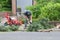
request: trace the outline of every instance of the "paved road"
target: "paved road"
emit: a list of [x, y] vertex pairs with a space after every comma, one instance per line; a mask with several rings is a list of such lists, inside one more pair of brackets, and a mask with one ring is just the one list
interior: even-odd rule
[[60, 32], [0, 32], [0, 40], [60, 40]]

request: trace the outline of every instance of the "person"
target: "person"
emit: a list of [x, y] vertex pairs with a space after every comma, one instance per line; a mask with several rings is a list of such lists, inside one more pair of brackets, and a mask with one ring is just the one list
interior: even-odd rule
[[31, 24], [32, 22], [32, 15], [30, 11], [28, 10], [26, 10], [24, 14], [26, 19], [25, 26], [26, 28], [27, 26], [27, 24]]

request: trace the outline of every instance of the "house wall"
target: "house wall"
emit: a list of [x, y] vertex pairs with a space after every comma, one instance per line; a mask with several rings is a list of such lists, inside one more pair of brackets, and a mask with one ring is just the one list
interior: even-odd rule
[[21, 7], [23, 13], [25, 10], [26, 6], [31, 6], [32, 4], [35, 5], [36, 3], [36, 1], [32, 0], [12, 0], [12, 11], [13, 15], [17, 15], [16, 14], [17, 9], [15, 8], [20, 7]]
[[23, 12], [27, 9], [24, 9], [28, 6], [31, 6], [32, 4], [32, 0], [17, 0], [17, 8], [20, 7], [21, 7], [22, 12]]
[[[16, 10], [17, 12], [16, 8], [20, 6], [22, 8], [22, 12], [24, 12], [26, 6], [31, 6], [33, 4], [34, 5], [35, 4], [34, 0], [12, 0], [12, 14], [15, 15], [16, 15]], [[4, 13], [0, 13], [1, 16], [5, 13], [3, 12]]]

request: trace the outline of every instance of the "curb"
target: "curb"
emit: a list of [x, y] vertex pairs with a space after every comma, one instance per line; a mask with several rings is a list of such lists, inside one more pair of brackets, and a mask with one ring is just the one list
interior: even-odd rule
[[51, 29], [49, 30], [40, 30], [37, 32], [50, 32], [54, 30]]

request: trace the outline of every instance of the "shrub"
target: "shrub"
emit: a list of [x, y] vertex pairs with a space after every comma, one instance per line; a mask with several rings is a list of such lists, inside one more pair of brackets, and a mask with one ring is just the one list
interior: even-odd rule
[[54, 26], [49, 24], [48, 21], [48, 19], [41, 19], [38, 21], [34, 22], [30, 25], [29, 25], [27, 30], [30, 31], [37, 31], [41, 29], [49, 29], [54, 27]]
[[0, 26], [0, 31], [10, 31], [9, 26]]
[[29, 10], [31, 10], [33, 16], [33, 20], [35, 18], [41, 18], [39, 19], [43, 18], [47, 18], [51, 21], [60, 21], [60, 1], [58, 0], [34, 0], [36, 1], [36, 5], [34, 5], [26, 8]]
[[55, 27], [52, 25], [50, 25], [48, 21], [50, 21], [46, 18], [42, 19], [40, 19], [39, 22], [43, 27], [43, 29], [49, 29]]
[[13, 26], [8, 25], [6, 26], [0, 26], [0, 31], [17, 31], [19, 27], [20, 26], [11, 25]]
[[30, 31], [38, 31], [39, 29], [39, 25], [35, 22], [29, 25], [27, 30]]
[[31, 11], [32, 13], [32, 17], [34, 18], [38, 18], [41, 13], [40, 9], [40, 5], [36, 5], [34, 6], [26, 7], [26, 9]]
[[48, 3], [47, 5], [41, 8], [41, 13], [40, 18], [44, 17], [49, 19], [51, 21], [60, 21], [60, 15], [59, 17], [60, 13], [60, 3], [54, 3], [56, 4], [52, 3]]
[[12, 25], [9, 29], [13, 31], [17, 31], [19, 27], [20, 26]]

